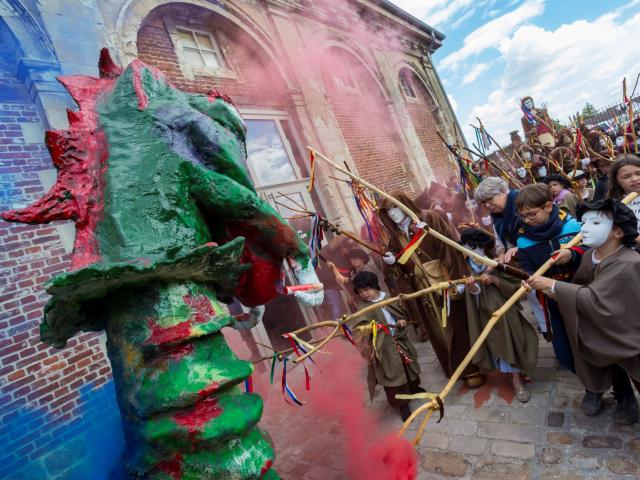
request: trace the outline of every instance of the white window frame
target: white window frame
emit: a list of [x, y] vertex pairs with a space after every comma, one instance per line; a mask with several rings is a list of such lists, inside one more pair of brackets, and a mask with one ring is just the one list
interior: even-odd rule
[[418, 99], [415, 89], [407, 75], [403, 75], [402, 72], [399, 76], [399, 83], [400, 89], [403, 95], [406, 99], [414, 101]]
[[342, 75], [333, 74], [332, 76], [334, 84], [338, 89], [351, 93], [360, 95], [360, 89], [359, 91], [358, 83], [352, 71], [345, 69], [344, 72], [349, 78], [353, 86], [349, 85], [345, 85], [342, 81]]
[[277, 111], [251, 110], [247, 109], [241, 109], [240, 112], [244, 120], [265, 120], [274, 121], [276, 127], [284, 146], [287, 155], [295, 176], [295, 180], [290, 180], [285, 182], [268, 185], [261, 185], [251, 163], [247, 160], [247, 166], [250, 172], [253, 181], [257, 189], [261, 189], [270, 188], [276, 185], [294, 183], [304, 179], [306, 180], [302, 175], [291, 146], [290, 141], [299, 143], [297, 138], [293, 139], [288, 139], [282, 126], [281, 121], [288, 121], [293, 135], [295, 135], [291, 126], [291, 121], [289, 117], [285, 112]]
[[[184, 76], [192, 81], [197, 76], [207, 76], [211, 77], [237, 79], [237, 75], [233, 69], [231, 69], [223, 51], [218, 42], [215, 33], [203, 25], [182, 23], [171, 17], [164, 17], [163, 20], [171, 39]], [[188, 62], [184, 54], [184, 46], [179, 34], [179, 31], [192, 33], [198, 49], [201, 55], [203, 50], [209, 52], [213, 52], [221, 65], [217, 67], [204, 65], [194, 65]], [[201, 48], [194, 34], [208, 35], [214, 50], [206, 49]]]

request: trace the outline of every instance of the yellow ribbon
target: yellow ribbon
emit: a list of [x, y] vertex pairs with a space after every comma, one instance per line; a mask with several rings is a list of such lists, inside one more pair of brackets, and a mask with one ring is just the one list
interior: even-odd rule
[[427, 235], [427, 230], [421, 230], [419, 239], [415, 243], [405, 250], [398, 260], [398, 263], [405, 264], [417, 249], [421, 243]]
[[377, 325], [375, 320], [371, 320], [369, 326], [372, 330], [372, 341], [374, 354], [376, 358], [378, 358], [376, 345], [377, 335]]

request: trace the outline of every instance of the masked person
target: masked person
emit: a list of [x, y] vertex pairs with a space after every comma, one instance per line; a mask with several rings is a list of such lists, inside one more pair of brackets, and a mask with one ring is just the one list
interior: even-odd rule
[[[467, 277], [468, 271], [463, 255], [455, 249], [428, 234], [405, 264], [398, 263], [396, 257], [410, 241], [415, 232], [411, 218], [393, 203], [384, 198], [379, 207], [378, 214], [389, 235], [388, 250], [383, 259], [389, 268], [392, 279], [388, 284], [397, 286], [397, 293], [409, 293], [426, 288], [434, 283]], [[443, 308], [445, 300], [444, 295], [432, 294], [406, 303], [408, 318], [421, 326], [420, 333], [430, 341], [439, 362], [446, 376], [450, 377], [470, 350], [465, 301], [462, 295], [450, 294], [449, 309]], [[450, 223], [431, 210], [422, 211], [403, 193], [396, 193], [391, 196], [409, 208], [430, 227], [455, 241], [459, 238], [457, 232]], [[463, 378], [469, 387], [476, 387], [484, 384], [484, 377], [480, 375], [477, 367], [471, 365], [463, 372]]]
[[632, 424], [638, 422], [638, 405], [627, 375], [635, 382], [636, 389], [640, 388], [640, 318], [637, 313], [638, 298], [640, 298], [640, 255], [631, 249], [638, 234], [636, 217], [631, 209], [617, 200], [608, 199], [583, 204], [578, 207], [578, 216], [582, 222], [581, 232], [584, 244], [590, 248], [584, 255], [572, 283], [534, 276], [527, 281], [528, 285], [555, 299], [561, 311], [572, 348], [577, 375], [587, 390], [583, 402], [583, 408], [588, 407], [589, 414], [593, 415], [602, 410], [602, 396], [612, 385], [617, 403], [613, 414], [614, 422], [622, 424]]
[[[473, 359], [473, 363], [485, 371], [497, 370], [510, 376], [516, 397], [519, 401], [525, 403], [529, 401], [531, 395], [522, 382], [528, 379], [526, 372], [534, 369], [537, 363], [538, 351], [538, 337], [536, 331], [521, 313], [522, 307], [518, 305], [508, 311], [490, 333], [487, 339]], [[475, 343], [495, 311], [499, 309], [520, 287], [520, 282], [497, 270], [488, 272], [486, 265], [479, 264], [469, 256], [467, 260], [472, 273], [465, 286], [466, 303], [470, 342]], [[490, 234], [479, 228], [470, 227], [462, 230], [460, 243], [468, 249], [480, 255], [492, 258], [495, 254], [495, 239]], [[480, 281], [474, 280], [474, 276], [480, 276]]]

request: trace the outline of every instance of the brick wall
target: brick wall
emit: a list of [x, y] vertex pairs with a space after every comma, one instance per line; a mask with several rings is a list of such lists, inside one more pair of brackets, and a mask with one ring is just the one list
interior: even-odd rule
[[[412, 193], [411, 178], [406, 169], [407, 159], [402, 149], [400, 135], [390, 118], [390, 112], [380, 87], [370, 73], [355, 57], [345, 51], [333, 48], [328, 53], [325, 64], [324, 79], [332, 107], [347, 145], [361, 175], [370, 182], [388, 192], [402, 191]], [[338, 71], [338, 75], [353, 75], [356, 86], [355, 91], [338, 85], [333, 77]]]
[[[283, 109], [288, 106], [289, 96], [285, 83], [272, 62], [255, 41], [240, 29], [222, 17], [213, 17], [204, 10], [195, 8], [178, 8], [170, 6], [157, 9], [145, 20], [138, 33], [138, 56], [143, 62], [161, 69], [178, 89], [198, 93], [206, 93], [215, 88], [230, 96], [238, 106]], [[172, 17], [177, 24], [190, 25], [187, 16], [190, 11], [192, 18], [197, 17], [199, 28], [214, 32], [218, 44], [223, 53], [224, 62], [235, 73], [236, 78], [215, 78], [208, 76], [197, 76], [193, 79], [187, 78], [183, 73], [170, 36], [162, 17]]]
[[[47, 296], [43, 288], [44, 283], [57, 273], [68, 270], [69, 262], [55, 227], [46, 225], [33, 225], [14, 224], [0, 221], [0, 446], [0, 478], [4, 478], [24, 467], [32, 467], [53, 449], [59, 447], [69, 436], [61, 436], [86, 408], [80, 396], [80, 387], [88, 385], [99, 387], [110, 379], [110, 369], [96, 334], [85, 334], [72, 339], [66, 349], [56, 351], [39, 341], [39, 326]], [[40, 121], [34, 105], [25, 103], [0, 103], [0, 211], [28, 205], [44, 194], [38, 173], [53, 168], [49, 155], [41, 140], [37, 143], [27, 143], [24, 132], [41, 129]], [[86, 428], [86, 423], [80, 422], [75, 434]]]
[[435, 175], [440, 182], [444, 183], [448, 180], [450, 176], [456, 174], [456, 172], [449, 158], [449, 152], [437, 135], [436, 131], [440, 130], [443, 134], [443, 129], [436, 120], [433, 111], [436, 106], [432, 98], [422, 82], [416, 76], [413, 72], [404, 69], [402, 72], [411, 84], [416, 95], [416, 99], [405, 98], [405, 105], [427, 157], [428, 161]]

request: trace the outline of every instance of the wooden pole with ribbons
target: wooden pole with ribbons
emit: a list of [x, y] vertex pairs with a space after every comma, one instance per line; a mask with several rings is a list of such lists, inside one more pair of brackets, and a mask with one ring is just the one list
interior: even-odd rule
[[454, 240], [449, 238], [442, 234], [431, 228], [419, 219], [416, 213], [393, 197], [346, 169], [342, 167], [321, 153], [309, 146], [306, 147], [314, 154], [316, 159], [320, 159], [328, 163], [342, 173], [350, 177], [387, 200], [402, 210], [422, 232], [423, 237], [428, 234], [432, 236], [467, 256], [472, 258], [477, 262], [488, 266], [494, 269], [500, 270], [510, 275], [520, 279], [526, 279], [530, 276], [525, 272], [517, 268], [496, 261], [478, 254], [464, 247]]
[[[329, 320], [316, 323], [291, 332], [284, 335], [290, 335], [299, 336], [300, 334], [322, 328], [333, 327], [333, 331], [316, 345], [304, 354], [292, 361], [298, 363], [304, 360], [322, 348], [333, 338], [340, 334], [342, 326], [353, 320], [364, 316], [372, 312], [391, 304], [415, 299], [436, 292], [441, 291], [466, 282], [468, 278], [436, 283], [429, 287], [409, 294], [401, 294], [395, 297], [389, 298], [368, 306], [354, 313], [342, 317], [336, 320]], [[472, 277], [477, 281], [480, 277]]]
[[[433, 411], [438, 410], [442, 411], [444, 398], [449, 394], [451, 390], [489, 335], [494, 327], [507, 311], [517, 303], [524, 296], [531, 290], [521, 286], [507, 301], [504, 305], [494, 312], [492, 316], [476, 341], [468, 353], [454, 372], [448, 382], [440, 393], [434, 397], [433, 394], [425, 393], [421, 393], [410, 395], [396, 395], [400, 399], [429, 399], [430, 401], [424, 404], [414, 411], [405, 422], [399, 431], [399, 435], [403, 435], [411, 423], [419, 416], [426, 411], [428, 411], [429, 417]], [[556, 257], [551, 257], [532, 275], [539, 276], [543, 275], [554, 265]], [[417, 433], [413, 441], [414, 446], [419, 441], [426, 426], [426, 421], [422, 421], [420, 425]], [[575, 246], [581, 242], [582, 238], [581, 234], [576, 234], [564, 248], [570, 248]], [[634, 192], [626, 196], [621, 202], [627, 204], [634, 200], [639, 194]]]

